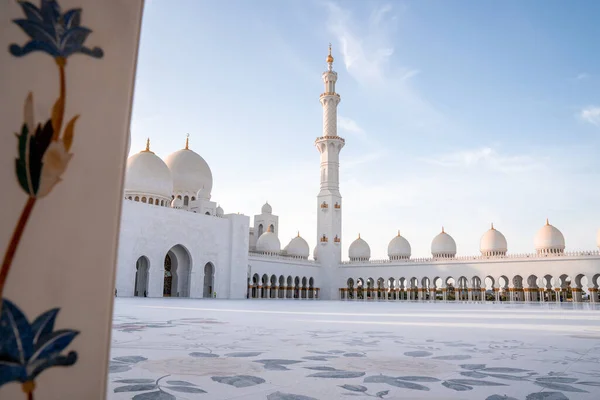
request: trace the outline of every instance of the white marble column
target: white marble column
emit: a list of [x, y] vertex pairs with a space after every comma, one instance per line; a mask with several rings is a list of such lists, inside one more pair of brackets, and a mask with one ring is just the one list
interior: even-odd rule
[[594, 287], [587, 289], [589, 290], [590, 300], [591, 303], [597, 303], [599, 299], [598, 298], [598, 288], [592, 288]]

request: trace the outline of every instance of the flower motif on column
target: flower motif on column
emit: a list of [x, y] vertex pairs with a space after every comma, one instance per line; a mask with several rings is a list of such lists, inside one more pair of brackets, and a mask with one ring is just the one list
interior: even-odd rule
[[[23, 124], [14, 132], [17, 139], [17, 156], [14, 164], [16, 180], [26, 195], [27, 199], [4, 255], [0, 275], [0, 386], [13, 381], [20, 382], [28, 398], [32, 400], [37, 376], [49, 367], [74, 365], [78, 354], [72, 350], [65, 355], [61, 354], [80, 332], [69, 329], [54, 330], [55, 319], [61, 309], [55, 307], [43, 313], [30, 323], [25, 315], [16, 304], [2, 297], [15, 254], [36, 202], [49, 195], [55, 186], [60, 182], [73, 156], [70, 152], [75, 136], [75, 125], [80, 115], [73, 115], [64, 126], [67, 95], [66, 68], [69, 57], [78, 53], [99, 59], [103, 57], [103, 51], [100, 47], [87, 48], [84, 43], [92, 30], [81, 25], [82, 8], [74, 8], [63, 13], [57, 0], [41, 0], [39, 8], [27, 1], [18, 1], [25, 17], [12, 20], [30, 38], [23, 46], [14, 43], [9, 45], [9, 52], [15, 57], [23, 57], [33, 52], [41, 52], [49, 55], [58, 69], [58, 79], [59, 93], [47, 120], [36, 122], [34, 115], [35, 106], [33, 93], [29, 92], [25, 98], [23, 110]], [[42, 60], [37, 58], [30, 61], [40, 68], [46, 68]]]

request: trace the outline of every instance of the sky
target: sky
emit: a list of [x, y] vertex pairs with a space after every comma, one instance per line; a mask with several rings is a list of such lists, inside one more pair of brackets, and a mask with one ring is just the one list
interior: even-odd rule
[[387, 258], [387, 245], [399, 230], [411, 243], [413, 257], [430, 257], [431, 240], [444, 228], [457, 242], [458, 255], [478, 255], [480, 237], [492, 224], [507, 237], [509, 253], [534, 252], [534, 236], [547, 219], [564, 233], [567, 250], [594, 250], [600, 221], [600, 161], [597, 156], [600, 139], [600, 2], [593, 0], [570, 2], [554, 0], [486, 2], [447, 0], [410, 1], [234, 0], [227, 1], [181, 0], [174, 2], [146, 0], [135, 87], [131, 132], [131, 155], [143, 149], [149, 136], [153, 152], [162, 157], [184, 147], [186, 134], [190, 133], [190, 147], [208, 162], [214, 178], [212, 197], [227, 213], [258, 214], [266, 200], [279, 218], [279, 236], [283, 248], [299, 231], [313, 249], [316, 243], [317, 196], [319, 189], [319, 155], [313, 141], [322, 134], [322, 109], [318, 98], [324, 89], [320, 74], [325, 71], [328, 42], [332, 44], [341, 102], [338, 108], [338, 134], [347, 140], [340, 156], [340, 190], [343, 197], [343, 258], [347, 259], [347, 249], [359, 233], [371, 246], [372, 259]]

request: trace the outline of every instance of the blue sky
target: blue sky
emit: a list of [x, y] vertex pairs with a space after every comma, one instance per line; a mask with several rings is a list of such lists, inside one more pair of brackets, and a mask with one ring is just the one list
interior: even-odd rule
[[154, 152], [163, 157], [183, 147], [186, 133], [190, 133], [190, 147], [208, 161], [214, 176], [213, 198], [228, 212], [255, 215], [267, 199], [279, 217], [282, 247], [299, 231], [312, 247], [316, 244], [317, 197], [319, 182], [319, 155], [312, 142], [321, 135], [322, 112], [319, 100], [328, 42], [332, 43], [341, 101], [338, 111], [339, 135], [347, 139], [341, 155], [341, 191], [344, 198], [343, 231], [344, 254], [358, 233], [371, 245], [372, 258], [386, 258], [387, 245], [398, 229], [411, 243], [414, 257], [429, 256], [431, 240], [443, 227], [456, 240], [459, 255], [474, 255], [479, 253], [479, 239], [492, 222], [507, 237], [509, 253], [533, 252], [533, 237], [547, 219], [564, 233], [568, 250], [596, 249], [596, 233], [600, 225], [600, 161], [596, 155], [600, 144], [600, 24], [600, 1], [526, 1], [485, 2], [432, 0], [426, 1], [217, 1], [179, 0], [175, 3], [151, 0], [145, 5], [132, 120], [131, 154], [143, 149], [148, 136]]

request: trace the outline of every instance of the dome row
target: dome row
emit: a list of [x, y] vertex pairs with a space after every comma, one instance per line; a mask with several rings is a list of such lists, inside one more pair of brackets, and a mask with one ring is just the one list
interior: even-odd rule
[[262, 234], [257, 240], [256, 245], [256, 250], [261, 253], [270, 254], [280, 254], [292, 257], [307, 259], [309, 255], [309, 245], [299, 234], [291, 240], [287, 246], [281, 252], [281, 247], [279, 239], [276, 234], [272, 232], [270, 226], [267, 231]]
[[[563, 234], [555, 227], [551, 225], [547, 222], [537, 233], [535, 237], [535, 248], [538, 254], [556, 254], [563, 253], [565, 248], [565, 240]], [[483, 256], [499, 256], [506, 255], [507, 251], [507, 242], [505, 237], [500, 231], [496, 230], [492, 224], [491, 229], [484, 233], [480, 241], [480, 251]], [[442, 232], [437, 235], [433, 240], [431, 246], [431, 253], [434, 258], [453, 258], [456, 254], [456, 243], [452, 237], [447, 234], [442, 227]], [[388, 257], [392, 260], [410, 259], [411, 255], [411, 247], [409, 241], [399, 234], [391, 240], [388, 246]], [[349, 247], [349, 259], [352, 261], [369, 261], [371, 253], [368, 243], [363, 239], [359, 236]], [[599, 248], [600, 246], [600, 230], [597, 236], [597, 242]]]
[[185, 148], [172, 153], [163, 160], [150, 150], [150, 144], [148, 139], [146, 149], [130, 157], [127, 162], [125, 185], [125, 195], [134, 194], [149, 195], [170, 200], [174, 196], [189, 196], [209, 200], [213, 182], [211, 170], [205, 160], [195, 152], [189, 149], [189, 143], [187, 139]]

